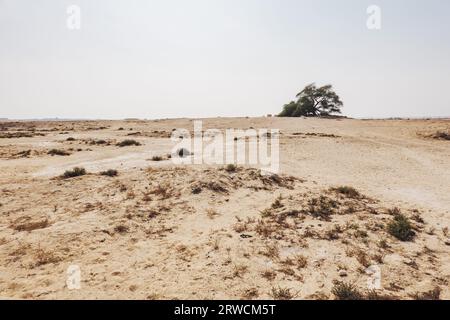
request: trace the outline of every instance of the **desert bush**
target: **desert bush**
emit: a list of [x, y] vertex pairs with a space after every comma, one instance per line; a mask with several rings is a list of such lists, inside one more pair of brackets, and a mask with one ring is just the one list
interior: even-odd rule
[[297, 267], [300, 269], [305, 268], [307, 265], [307, 257], [306, 257], [302, 255], [298, 255], [295, 260], [296, 260], [297, 264]]
[[325, 220], [329, 220], [331, 215], [335, 213], [335, 210], [338, 206], [338, 202], [332, 199], [322, 195], [321, 197], [310, 199], [308, 202], [309, 207], [308, 208], [308, 212], [314, 217], [319, 218]]
[[206, 213], [209, 218], [212, 219], [220, 215], [219, 214], [215, 209], [214, 209], [210, 208], [206, 210]]
[[61, 261], [61, 258], [60, 258], [50, 251], [46, 251], [42, 249], [38, 249], [35, 254], [35, 260], [34, 267], [38, 267], [44, 265], [52, 263], [57, 263]]
[[164, 159], [160, 156], [154, 156], [150, 159], [153, 161], [161, 161]]
[[411, 241], [414, 236], [414, 232], [412, 229], [411, 223], [407, 217], [400, 213], [396, 213], [398, 214], [395, 214], [393, 219], [391, 220], [387, 226], [387, 229], [389, 233], [390, 234], [396, 238], [402, 241]]
[[140, 146], [141, 144], [141, 143], [135, 140], [131, 139], [127, 139], [125, 140], [124, 140], [118, 143], [117, 146], [122, 147], [131, 146], [135, 145], [133, 146]]
[[63, 175], [62, 174], [62, 178], [67, 179], [71, 178], [85, 175], [87, 173], [85, 169], [80, 167], [76, 167], [71, 170], [69, 170], [65, 171]]
[[118, 171], [114, 169], [108, 169], [108, 170], [100, 172], [100, 175], [106, 176], [113, 177], [118, 175]]
[[114, 231], [117, 233], [124, 234], [122, 233], [127, 233], [129, 229], [127, 226], [123, 225], [117, 225], [116, 227], [115, 225]]
[[450, 133], [442, 131], [437, 131], [433, 136], [433, 138], [438, 139], [446, 140], [450, 140]]
[[47, 228], [50, 224], [48, 220], [49, 219], [43, 219], [45, 220], [31, 222], [27, 221], [22, 223], [16, 223], [10, 226], [12, 228], [20, 232], [21, 231], [34, 231], [32, 230]]
[[362, 300], [363, 298], [363, 294], [362, 294], [357, 290], [356, 286], [350, 283], [340, 282], [342, 281], [337, 281], [334, 285], [333, 289], [332, 290], [333, 295], [335, 296], [337, 300]]
[[429, 291], [422, 293], [415, 293], [412, 297], [416, 300], [440, 300], [441, 288], [437, 287], [435, 287], [435, 288]]
[[245, 290], [242, 296], [243, 298], [248, 300], [249, 299], [253, 299], [258, 297], [259, 295], [258, 289], [256, 288], [250, 288]]
[[109, 143], [105, 140], [101, 139], [97, 140], [94, 140], [89, 143], [92, 145], [104, 145]]
[[338, 186], [340, 187], [331, 188], [330, 190], [340, 194], [344, 195], [349, 198], [353, 198], [357, 199], [361, 197], [361, 195], [355, 188], [348, 186]]
[[68, 141], [75, 141], [76, 139], [72, 137], [69, 137], [65, 140]]
[[274, 271], [270, 270], [266, 270], [261, 273], [261, 275], [262, 277], [270, 281], [274, 280], [276, 277], [276, 273]]
[[293, 299], [295, 295], [292, 293], [290, 288], [285, 288], [277, 287], [279, 288], [272, 287], [271, 290], [270, 294], [274, 300], [289, 300]]
[[58, 155], [59, 156], [66, 156], [70, 155], [70, 153], [66, 151], [58, 149], [52, 149], [47, 152], [47, 154], [48, 154], [52, 156]]
[[226, 164], [225, 170], [230, 173], [235, 172], [237, 170], [237, 166], [233, 164], [228, 164], [227, 166]]

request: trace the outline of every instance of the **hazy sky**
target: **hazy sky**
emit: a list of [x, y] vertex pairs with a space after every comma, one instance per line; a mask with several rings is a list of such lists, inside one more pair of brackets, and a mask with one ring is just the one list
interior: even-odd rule
[[[83, 0], [0, 0], [0, 117], [17, 118], [55, 117], [72, 118], [115, 118], [136, 117], [145, 118], [235, 116], [257, 116], [280, 111], [283, 104], [289, 102], [302, 87], [309, 83], [332, 84], [344, 102], [343, 114], [356, 117], [423, 116], [450, 116], [450, 0], [309, 0]], [[382, 10], [381, 30], [369, 30], [366, 25], [368, 5], [377, 4]], [[67, 26], [67, 7], [73, 4], [81, 8], [81, 30], [71, 30]]]

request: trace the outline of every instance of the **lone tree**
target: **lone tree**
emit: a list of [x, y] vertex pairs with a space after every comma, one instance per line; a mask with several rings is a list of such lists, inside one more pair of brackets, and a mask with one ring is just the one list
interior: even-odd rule
[[327, 85], [317, 88], [315, 83], [308, 85], [296, 96], [297, 100], [284, 105], [283, 110], [279, 115], [279, 117], [296, 117], [305, 116], [309, 117], [328, 116], [334, 113], [341, 113], [340, 107], [344, 106], [338, 95], [334, 91], [331, 85]]

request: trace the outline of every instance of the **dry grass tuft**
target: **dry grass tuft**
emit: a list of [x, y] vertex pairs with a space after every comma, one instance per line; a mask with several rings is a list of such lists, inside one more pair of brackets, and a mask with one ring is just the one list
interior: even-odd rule
[[422, 293], [415, 293], [412, 297], [416, 300], [440, 300], [441, 288], [439, 287], [435, 287], [435, 288], [429, 291]]
[[340, 281], [336, 281], [332, 290], [333, 295], [335, 296], [337, 300], [362, 300], [363, 298], [363, 294], [359, 292], [354, 284], [342, 282]]
[[52, 149], [47, 152], [47, 154], [48, 154], [52, 156], [58, 155], [59, 156], [69, 156], [70, 154], [70, 153], [64, 150], [56, 149]]
[[117, 142], [117, 146], [122, 147], [131, 146], [135, 145], [133, 146], [140, 146], [141, 144], [141, 143], [135, 140], [131, 139], [127, 139], [122, 141], [118, 143]]
[[271, 290], [270, 295], [273, 299], [278, 300], [292, 300], [295, 296], [291, 291], [291, 289], [290, 288], [272, 287]]
[[207, 213], [208, 218], [213, 219], [218, 216], [221, 215], [214, 209], [210, 208], [206, 210], [206, 215]]
[[46, 251], [42, 249], [38, 249], [36, 252], [34, 257], [36, 261], [33, 266], [36, 267], [52, 263], [57, 263], [61, 261], [61, 258], [57, 257], [54, 253], [50, 251]]
[[274, 271], [270, 270], [266, 270], [261, 273], [261, 275], [262, 277], [270, 281], [273, 281], [276, 277], [276, 273]]
[[349, 198], [358, 199], [359, 199], [362, 197], [360, 193], [354, 188], [349, 186], [341, 186], [337, 187], [334, 187], [329, 190], [342, 195], [343, 195]]
[[63, 175], [60, 177], [63, 179], [67, 179], [76, 177], [86, 175], [87, 173], [85, 169], [80, 167], [76, 167], [71, 170], [69, 170], [65, 171]]
[[9, 227], [13, 229], [20, 232], [23, 231], [27, 231], [29, 232], [34, 230], [47, 228], [50, 224], [48, 220], [49, 219], [46, 219], [38, 221], [27, 221], [21, 222], [19, 221], [23, 221], [23, 219], [19, 219]]
[[108, 169], [108, 170], [100, 172], [100, 175], [112, 177], [114, 177], [118, 175], [118, 171], [114, 169]]
[[393, 219], [391, 220], [387, 226], [387, 229], [389, 233], [390, 234], [396, 238], [402, 241], [410, 241], [413, 239], [415, 234], [412, 228], [412, 226], [408, 218], [402, 214], [398, 212], [397, 214], [397, 211], [394, 215]]
[[249, 288], [244, 291], [241, 298], [249, 300], [258, 298], [259, 294], [259, 293], [257, 288]]

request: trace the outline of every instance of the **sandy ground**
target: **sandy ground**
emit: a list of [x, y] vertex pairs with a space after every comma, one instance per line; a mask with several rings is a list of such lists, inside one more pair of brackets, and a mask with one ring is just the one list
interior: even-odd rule
[[[383, 120], [244, 118], [203, 119], [204, 129], [251, 128], [275, 128], [280, 130], [280, 173], [276, 175], [261, 174], [257, 166], [239, 166], [234, 170], [226, 170], [224, 165], [175, 165], [167, 156], [175, 145], [169, 138], [174, 128], [192, 129], [193, 123], [190, 119], [148, 121], [0, 122], [0, 298], [48, 299], [334, 299], [340, 296], [337, 290], [347, 283], [365, 297], [402, 299], [438, 297], [449, 300], [450, 260], [450, 141], [430, 138], [429, 134], [450, 129], [450, 120]], [[389, 225], [400, 212], [407, 218], [412, 228], [410, 240], [401, 241], [389, 233]], [[68, 267], [76, 265], [81, 272], [81, 289], [72, 289], [67, 286]], [[66, 179], [58, 177], [73, 166], [87, 169], [87, 175]], [[366, 268], [379, 270], [380, 286], [370, 291], [367, 283], [378, 278]], [[141, 146], [117, 147], [117, 142], [134, 138]], [[111, 177], [98, 174], [107, 169], [118, 169], [118, 176]], [[68, 155], [48, 155], [51, 149], [66, 151]], [[339, 186], [352, 186], [358, 193], [345, 192]], [[153, 156], [161, 156], [163, 161], [152, 161]]]

